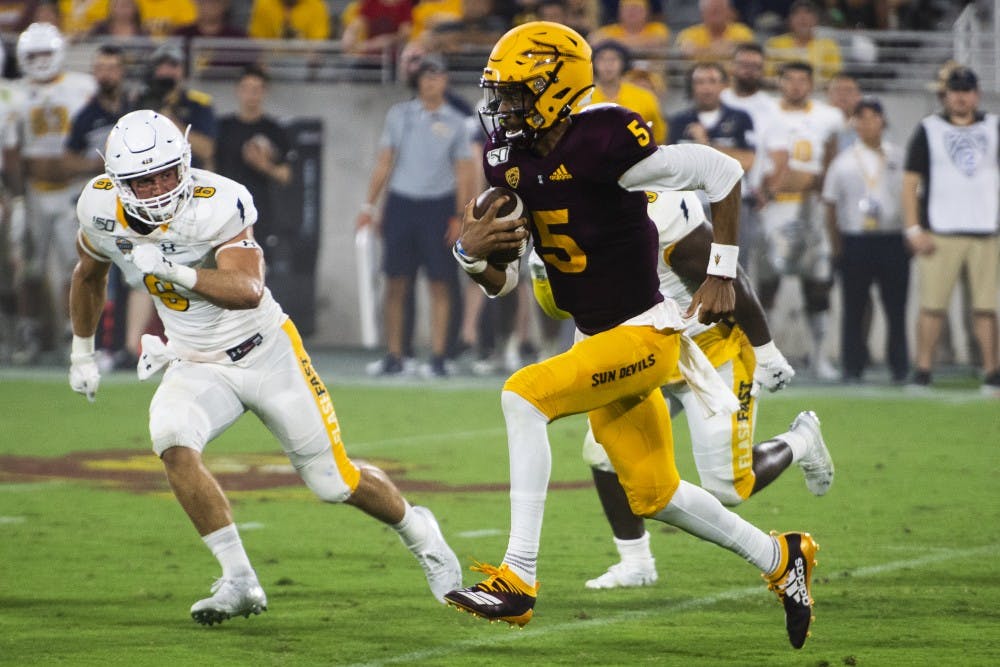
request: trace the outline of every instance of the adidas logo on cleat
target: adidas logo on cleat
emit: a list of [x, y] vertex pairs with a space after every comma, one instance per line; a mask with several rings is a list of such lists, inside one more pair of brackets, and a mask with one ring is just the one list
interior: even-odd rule
[[478, 562], [472, 569], [489, 575], [487, 579], [473, 586], [454, 590], [445, 595], [445, 599], [448, 604], [473, 615], [494, 622], [503, 621], [511, 625], [523, 626], [529, 622], [533, 615], [533, 608], [537, 594], [538, 584], [530, 587], [504, 564], [498, 567]]

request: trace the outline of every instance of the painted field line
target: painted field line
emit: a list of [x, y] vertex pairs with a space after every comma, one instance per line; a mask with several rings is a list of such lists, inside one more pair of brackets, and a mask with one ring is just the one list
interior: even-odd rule
[[[476, 622], [483, 626], [484, 635], [478, 638], [456, 642], [444, 647], [410, 652], [374, 662], [356, 663], [349, 667], [378, 667], [384, 665], [411, 663], [419, 660], [436, 659], [478, 648], [489, 648], [557, 633], [586, 632], [596, 627], [614, 625], [666, 614], [686, 611], [708, 607], [722, 601], [737, 600], [765, 594], [770, 595], [762, 585], [735, 589], [671, 604], [666, 604], [654, 610], [627, 611], [600, 618], [561, 623], [524, 631], [502, 628], [498, 631], [484, 620], [469, 618], [470, 622]], [[823, 575], [832, 580], [874, 577], [891, 572], [984, 555], [996, 554], [1000, 544], [993, 544], [970, 549], [945, 551], [918, 558], [896, 561]]]

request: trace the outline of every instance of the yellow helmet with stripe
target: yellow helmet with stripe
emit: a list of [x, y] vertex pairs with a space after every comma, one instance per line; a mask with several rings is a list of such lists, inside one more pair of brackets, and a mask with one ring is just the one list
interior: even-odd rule
[[523, 24], [507, 32], [493, 47], [479, 85], [485, 89], [485, 102], [479, 113], [493, 121], [494, 130], [503, 130], [507, 139], [532, 141], [538, 132], [551, 127], [577, 110], [586, 102], [593, 87], [592, 49], [583, 37], [569, 27], [553, 22], [537, 21]]

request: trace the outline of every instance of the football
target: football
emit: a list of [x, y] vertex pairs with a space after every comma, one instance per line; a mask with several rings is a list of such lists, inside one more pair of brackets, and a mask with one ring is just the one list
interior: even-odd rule
[[[503, 203], [497, 212], [495, 222], [508, 222], [526, 216], [523, 202], [516, 192], [504, 187], [491, 187], [478, 196], [474, 205], [473, 213], [477, 219], [482, 217], [493, 203], [499, 198], [506, 196], [508, 200]], [[518, 247], [494, 252], [487, 257], [488, 263], [500, 266], [505, 266], [521, 257], [525, 252], [527, 245], [527, 236]]]

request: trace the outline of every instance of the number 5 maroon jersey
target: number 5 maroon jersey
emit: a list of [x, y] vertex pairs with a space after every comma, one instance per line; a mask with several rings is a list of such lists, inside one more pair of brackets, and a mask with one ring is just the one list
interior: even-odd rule
[[622, 173], [657, 150], [649, 128], [639, 115], [618, 105], [596, 105], [570, 117], [570, 126], [549, 155], [539, 156], [527, 149], [498, 142], [493, 136], [484, 149], [484, 168], [489, 185], [513, 188], [520, 196], [531, 214], [531, 231], [536, 251], [544, 261], [557, 305], [572, 314], [578, 328], [587, 335], [603, 331], [645, 311], [662, 301], [657, 274], [658, 244], [656, 228], [647, 215], [645, 193], [624, 191], [617, 182]]

